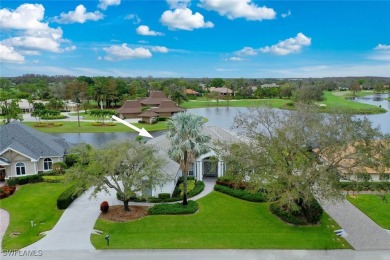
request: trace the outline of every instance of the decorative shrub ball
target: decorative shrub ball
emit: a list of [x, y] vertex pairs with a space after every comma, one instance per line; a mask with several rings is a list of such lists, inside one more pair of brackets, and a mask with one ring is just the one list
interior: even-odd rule
[[107, 213], [109, 208], [109, 205], [107, 201], [103, 201], [100, 205], [100, 209], [103, 213]]

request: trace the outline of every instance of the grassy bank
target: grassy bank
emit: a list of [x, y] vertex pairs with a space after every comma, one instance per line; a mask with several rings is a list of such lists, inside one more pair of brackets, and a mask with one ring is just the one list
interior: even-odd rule
[[325, 111], [329, 110], [334, 109], [345, 112], [345, 113], [358, 114], [371, 114], [382, 113], [386, 112], [386, 110], [382, 108], [373, 105], [365, 104], [354, 101], [348, 100], [343, 96], [339, 96], [333, 95], [336, 93], [330, 92], [325, 92], [325, 100], [318, 103], [327, 105], [324, 109]]
[[[3, 248], [7, 250], [16, 249], [20, 249], [37, 241], [43, 237], [43, 235], [39, 235], [40, 232], [51, 230], [60, 218], [64, 210], [57, 210], [56, 201], [60, 193], [64, 191], [67, 187], [60, 183], [38, 183], [36, 184], [27, 184], [19, 187], [15, 194], [7, 198], [0, 200], [0, 207], [6, 210], [10, 215], [10, 223], [8, 228], [5, 233], [2, 244]], [[14, 232], [20, 233], [20, 235], [9, 235]], [[34, 221], [35, 225], [32, 227], [30, 221]]]
[[349, 201], [360, 210], [369, 217], [381, 227], [390, 230], [390, 194], [386, 194], [386, 198], [385, 202], [379, 195], [372, 195], [360, 194], [355, 197], [348, 196], [348, 201]]
[[[117, 122], [115, 126], [93, 126], [92, 123], [94, 122], [80, 122], [81, 127], [78, 127], [78, 122], [74, 122], [60, 121], [64, 126], [54, 127], [34, 127], [35, 122], [23, 122], [23, 123], [40, 131], [48, 133], [93, 133], [116, 132], [136, 132], [129, 127]], [[148, 124], [144, 124], [134, 123], [133, 125], [139, 128], [144, 128], [148, 131], [152, 132], [154, 131], [163, 130], [167, 129], [167, 121], [161, 121], [153, 125]]]
[[[136, 221], [126, 222], [121, 223], [98, 219], [94, 228], [103, 231], [104, 235], [91, 235], [92, 244], [98, 249], [131, 249], [135, 248], [144, 249], [166, 249], [173, 248], [182, 249], [186, 248], [209, 249], [298, 249], [328, 249], [351, 248], [343, 239], [336, 236], [333, 231], [339, 228], [335, 222], [326, 214], [322, 217], [321, 224], [317, 226], [301, 227], [287, 225], [269, 212], [267, 203], [254, 203], [241, 200], [214, 191], [207, 196], [197, 201], [199, 205], [199, 211], [192, 215], [181, 216], [165, 215], [158, 215], [148, 216]], [[107, 247], [104, 234], [110, 234], [110, 246]]]

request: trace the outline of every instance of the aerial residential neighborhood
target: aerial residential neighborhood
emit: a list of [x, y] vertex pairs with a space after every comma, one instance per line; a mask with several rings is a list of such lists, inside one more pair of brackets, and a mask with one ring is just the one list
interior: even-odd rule
[[5, 1], [0, 4], [0, 244], [2, 258], [93, 259], [388, 259], [390, 255], [390, 52], [388, 13], [390, 1], [342, 1], [180, 0], [139, 1], [109, 0], [73, 1]]

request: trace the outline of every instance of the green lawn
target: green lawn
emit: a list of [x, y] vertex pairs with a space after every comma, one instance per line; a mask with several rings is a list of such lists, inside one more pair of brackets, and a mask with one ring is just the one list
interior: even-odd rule
[[179, 216], [167, 215], [169, 216], [160, 215], [148, 216], [139, 220], [122, 223], [98, 219], [94, 228], [103, 231], [103, 235], [91, 235], [91, 240], [96, 249], [107, 249], [104, 234], [110, 234], [110, 249], [129, 249], [134, 248], [145, 249], [192, 248], [205, 249], [209, 248], [220, 249], [245, 249], [329, 249], [350, 248], [349, 244], [343, 239], [336, 236], [333, 231], [339, 228], [331, 218], [325, 214], [322, 218], [321, 225], [308, 227], [297, 227], [286, 224], [270, 213], [268, 209], [268, 203], [254, 203], [240, 200], [215, 191], [198, 201], [200, 211], [192, 215]]
[[[32, 127], [36, 122], [23, 122], [23, 123], [40, 131], [48, 133], [93, 133], [114, 132], [136, 132], [128, 127], [120, 123], [116, 123], [116, 126], [92, 126], [92, 122], [80, 122], [81, 127], [78, 127], [78, 122], [70, 122], [62, 121], [59, 123], [63, 123], [63, 126], [57, 127], [44, 128], [40, 127]], [[167, 121], [161, 121], [151, 125], [149, 124], [144, 124], [134, 123], [133, 125], [139, 128], [144, 128], [148, 131], [152, 132], [154, 131], [163, 130], [167, 129]]]
[[325, 110], [330, 109], [339, 109], [339, 110], [354, 114], [369, 114], [382, 113], [386, 112], [386, 110], [382, 108], [373, 105], [365, 104], [345, 99], [345, 97], [341, 96], [337, 96], [333, 94], [335, 93], [329, 92], [325, 92], [325, 98], [327, 98], [323, 101], [317, 103], [321, 104], [325, 104], [326, 106]]
[[355, 206], [375, 222], [382, 227], [386, 229], [390, 229], [390, 194], [386, 194], [387, 202], [386, 204], [379, 195], [372, 195], [360, 194], [355, 198], [348, 196], [348, 200]]
[[[58, 210], [56, 204], [57, 196], [68, 187], [60, 183], [44, 183], [31, 184], [27, 184], [19, 187], [19, 189], [10, 197], [0, 200], [0, 207], [9, 212], [10, 216], [10, 224], [4, 236], [2, 243], [3, 249], [20, 249], [35, 242], [44, 236], [38, 234], [44, 231], [51, 230], [60, 218], [64, 210]], [[13, 232], [20, 232], [20, 236], [14, 237], [9, 235]], [[33, 220], [36, 225], [37, 226], [31, 227], [31, 221]]]
[[286, 103], [290, 102], [289, 100], [281, 99], [248, 99], [236, 100], [234, 99], [229, 101], [221, 100], [218, 102], [218, 106], [216, 101], [208, 100], [204, 98], [199, 98], [196, 100], [189, 100], [188, 102], [184, 102], [181, 106], [181, 107], [190, 109], [191, 108], [196, 108], [219, 107], [228, 107], [226, 106], [235, 107], [251, 107], [270, 106], [275, 108], [279, 108], [283, 107]]
[[[332, 91], [331, 93], [335, 96], [350, 97], [354, 97], [354, 96], [353, 92], [348, 90], [349, 91]], [[362, 97], [370, 95], [374, 95], [375, 94], [373, 90], [362, 90], [364, 91], [359, 91], [355, 93], [355, 96], [358, 97]]]

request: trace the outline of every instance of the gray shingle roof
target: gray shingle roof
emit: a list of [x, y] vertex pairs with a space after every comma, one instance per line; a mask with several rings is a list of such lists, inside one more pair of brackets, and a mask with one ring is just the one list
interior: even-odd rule
[[11, 148], [27, 156], [36, 160], [43, 157], [62, 157], [70, 147], [69, 143], [62, 139], [52, 136], [52, 135], [43, 133], [33, 129], [17, 121], [13, 121], [12, 123], [5, 125], [0, 126], [0, 153]]

